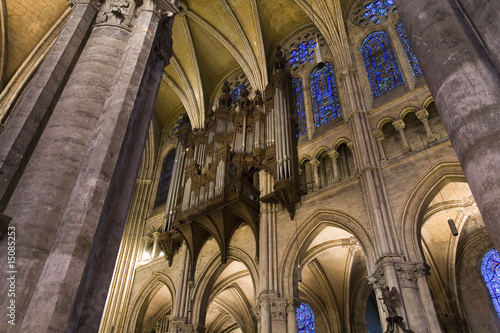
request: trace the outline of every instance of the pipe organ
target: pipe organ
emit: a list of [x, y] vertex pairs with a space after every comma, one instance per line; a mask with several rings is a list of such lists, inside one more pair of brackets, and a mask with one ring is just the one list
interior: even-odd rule
[[[252, 101], [247, 90], [243, 87], [239, 99], [234, 103], [229, 93], [230, 87], [226, 81], [223, 86], [217, 109], [207, 113], [204, 129], [192, 129], [186, 115], [180, 122], [177, 131], [178, 139], [175, 161], [166, 205], [165, 220], [160, 238], [160, 246], [170, 263], [175, 252], [182, 240], [186, 241], [191, 257], [192, 279], [198, 254], [205, 241], [212, 235], [220, 247], [221, 259], [225, 263], [230, 237], [242, 221], [247, 223], [252, 230], [258, 247], [260, 202], [269, 202], [280, 203], [293, 220], [296, 204], [300, 198], [298, 180], [296, 126], [296, 112], [291, 77], [286, 67], [286, 61], [278, 47], [270, 82], [263, 95], [257, 90]], [[274, 192], [261, 194], [259, 187], [259, 172], [263, 168], [274, 178]]]

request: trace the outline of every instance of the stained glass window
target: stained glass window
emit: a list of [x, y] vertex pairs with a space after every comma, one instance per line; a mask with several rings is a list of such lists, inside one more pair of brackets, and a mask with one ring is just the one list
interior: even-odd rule
[[290, 51], [290, 57], [288, 60], [289, 68], [293, 68], [300, 64], [303, 64], [307, 62], [312, 62], [314, 59], [314, 48], [316, 47], [316, 43], [315, 38], [310, 38], [307, 42], [303, 42], [299, 44], [297, 48]]
[[379, 31], [371, 34], [364, 40], [361, 47], [361, 51], [372, 91], [373, 97], [377, 97], [391, 90], [404, 83], [402, 76], [387, 33], [383, 31]]
[[313, 70], [310, 76], [310, 86], [312, 103], [315, 127], [318, 127], [340, 116], [341, 114], [339, 101], [333, 68], [331, 64], [325, 62], [325, 66], [321, 69], [317, 67]]
[[485, 281], [495, 308], [497, 313], [500, 318], [500, 258], [498, 253], [496, 249], [491, 249], [485, 256], [482, 261], [481, 268], [482, 274]]
[[234, 83], [234, 87], [231, 89], [230, 90], [229, 94], [231, 95], [233, 103], [237, 103], [236, 102], [240, 97], [242, 89], [245, 87], [250, 91], [250, 84], [248, 80], [246, 79], [243, 81], [236, 81], [238, 82]]
[[406, 32], [404, 29], [402, 22], [399, 19], [396, 24], [396, 29], [404, 49], [407, 58], [410, 65], [412, 69], [413, 75], [415, 78], [423, 74], [421, 70], [418, 62], [414, 53], [408, 37]]
[[312, 310], [307, 304], [303, 303], [297, 308], [296, 313], [297, 329], [297, 333], [302, 333], [315, 332], [314, 314]]
[[375, 1], [370, 1], [365, 4], [364, 9], [367, 10], [363, 12], [362, 16], [365, 20], [370, 21], [376, 24], [380, 23], [381, 18], [386, 16], [390, 13], [391, 9], [395, 12], [394, 4], [393, 0], [379, 0]]
[[163, 161], [163, 163], [159, 182], [157, 192], [157, 194], [154, 207], [157, 207], [166, 203], [170, 182], [174, 164], [175, 159], [176, 149], [173, 149], [168, 152]]
[[296, 136], [298, 137], [307, 133], [307, 127], [305, 111], [304, 98], [302, 79], [294, 78], [292, 80], [292, 84], [296, 94], [297, 121], [297, 131]]

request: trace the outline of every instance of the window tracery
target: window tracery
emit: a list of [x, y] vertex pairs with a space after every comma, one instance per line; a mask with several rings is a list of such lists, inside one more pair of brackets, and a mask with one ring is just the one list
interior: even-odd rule
[[391, 13], [396, 11], [394, 0], [369, 0], [360, 2], [356, 8], [354, 14], [355, 14], [354, 23], [358, 25], [367, 25], [371, 23], [375, 24], [379, 24], [383, 18], [387, 17]]
[[490, 294], [493, 303], [496, 311], [500, 318], [500, 257], [496, 249], [492, 249], [485, 255], [482, 261], [481, 267], [481, 271], [485, 282]]
[[288, 60], [289, 68], [293, 68], [298, 66], [300, 64], [304, 64], [307, 62], [313, 62], [314, 58], [315, 51], [314, 50], [316, 46], [316, 42], [314, 36], [308, 40], [299, 44], [296, 49], [291, 50], [289, 54], [291, 56]]
[[402, 22], [398, 20], [395, 27], [404, 50], [412, 71], [415, 78], [419, 77], [422, 73], [417, 59], [415, 55], [413, 50], [406, 32], [404, 29]]
[[315, 332], [314, 314], [311, 308], [307, 304], [303, 303], [302, 302], [298, 308], [297, 307], [296, 313], [297, 329], [297, 333], [306, 333]]
[[157, 193], [154, 208], [158, 207], [166, 203], [168, 193], [174, 164], [176, 152], [175, 148], [169, 151], [165, 157], [163, 161], [161, 173], [157, 191]]
[[404, 83], [396, 58], [387, 33], [383, 31], [379, 31], [370, 34], [363, 42], [361, 47], [361, 51], [372, 92], [373, 97], [377, 97], [395, 88]]
[[314, 122], [316, 128], [336, 118], [340, 117], [341, 113], [337, 88], [334, 75], [333, 66], [329, 63], [325, 63], [325, 66], [321, 69], [317, 67], [313, 70], [310, 76], [310, 85]]
[[297, 78], [293, 78], [292, 81], [293, 89], [295, 90], [296, 98], [297, 120], [297, 131], [296, 136], [298, 137], [303, 135], [307, 133], [307, 127], [305, 110], [304, 97], [302, 80]]

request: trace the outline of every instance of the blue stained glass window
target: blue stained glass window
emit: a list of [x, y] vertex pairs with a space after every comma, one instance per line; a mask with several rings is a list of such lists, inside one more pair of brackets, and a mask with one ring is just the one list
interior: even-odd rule
[[496, 249], [491, 249], [485, 256], [482, 261], [481, 268], [482, 274], [489, 292], [495, 308], [497, 313], [500, 318], [500, 258], [498, 253]]
[[391, 90], [404, 83], [402, 76], [387, 33], [383, 31], [379, 31], [371, 34], [364, 40], [361, 47], [361, 51], [372, 91], [373, 96], [377, 97]]
[[239, 81], [235, 83], [233, 88], [231, 89], [230, 90], [229, 94], [231, 95], [233, 103], [237, 103], [236, 102], [240, 97], [242, 89], [245, 87], [249, 90], [250, 84], [246, 78], [243, 82]]
[[382, 1], [378, 0], [376, 1], [372, 1], [368, 2], [365, 6], [365, 12], [361, 15], [369, 21], [371, 21], [376, 24], [380, 23], [380, 18], [386, 16], [390, 13], [391, 9], [394, 5], [394, 0], [386, 0]]
[[325, 62], [325, 66], [321, 69], [317, 67], [313, 70], [310, 76], [310, 86], [312, 103], [315, 127], [318, 127], [338, 117], [340, 117], [341, 113], [339, 101], [333, 68], [331, 64]]
[[405, 52], [407, 58], [410, 65], [412, 69], [413, 75], [415, 78], [421, 75], [423, 75], [416, 57], [414, 53], [408, 37], [406, 32], [404, 29], [402, 22], [399, 19], [396, 25], [396, 29]]
[[154, 207], [157, 207], [166, 203], [171, 178], [174, 164], [175, 160], [176, 149], [171, 149], [164, 158], [161, 173], [157, 191], [157, 194]]
[[302, 333], [315, 332], [314, 314], [312, 310], [307, 304], [303, 303], [296, 309], [297, 332], [298, 333]]
[[296, 94], [297, 121], [297, 131], [296, 136], [298, 137], [307, 133], [307, 127], [305, 111], [304, 98], [302, 79], [294, 78], [292, 80], [292, 84]]
[[307, 42], [303, 42], [299, 44], [297, 48], [291, 51], [290, 52], [290, 58], [288, 59], [288, 63], [291, 68], [298, 66], [299, 64], [303, 64], [307, 62], [312, 62], [314, 59], [314, 53], [315, 55], [314, 49], [316, 46], [316, 42], [314, 38], [310, 38]]

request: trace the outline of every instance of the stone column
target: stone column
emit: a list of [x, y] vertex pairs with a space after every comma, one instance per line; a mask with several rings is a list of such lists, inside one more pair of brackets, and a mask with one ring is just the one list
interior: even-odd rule
[[378, 130], [375, 130], [371, 133], [374, 135], [377, 145], [378, 150], [379, 152], [380, 158], [382, 161], [387, 160], [382, 144], [383, 141], [385, 141], [385, 137], [382, 131]]
[[[500, 175], [497, 170], [500, 163], [500, 128], [497, 123], [500, 106], [500, 83], [498, 41], [498, 28], [497, 19], [500, 4], [496, 1], [463, 0], [451, 2], [443, 0], [419, 0], [411, 1], [395, 0], [398, 12], [407, 32], [443, 122], [484, 220], [496, 247], [500, 249], [500, 219], [500, 206], [498, 202], [500, 195]], [[469, 12], [465, 15], [464, 8]]]
[[330, 157], [332, 161], [333, 173], [333, 181], [334, 183], [339, 181], [339, 177], [337, 161], [339, 154], [336, 150], [332, 150], [327, 153], [329, 157]]
[[402, 152], [407, 153], [412, 150], [411, 149], [408, 144], [407, 141], [404, 131], [405, 125], [403, 121], [404, 120], [396, 120], [398, 121], [394, 121], [392, 124], [399, 134], [404, 148]]
[[320, 182], [319, 171], [318, 169], [320, 165], [320, 162], [316, 159], [312, 159], [310, 162], [311, 166], [313, 169], [315, 182], [314, 186], [314, 190], [316, 190], [320, 188]]
[[[73, 69], [80, 49], [86, 40], [88, 31], [91, 27], [99, 7], [98, 1], [81, 1], [74, 6], [69, 20], [60, 33], [58, 38], [53, 47], [48, 53], [25, 92], [25, 97], [20, 99], [6, 122], [6, 127], [0, 137], [0, 210], [5, 209], [22, 173], [23, 165], [28, 161], [44, 127], [51, 115], [53, 104], [57, 101], [66, 82], [68, 74]], [[9, 117], [5, 114], [0, 114], [0, 118]]]
[[381, 316], [381, 322], [385, 325], [384, 330], [387, 328], [388, 321], [386, 319], [390, 317], [399, 316], [403, 318], [402, 322], [406, 329], [410, 329], [416, 332], [425, 332], [440, 333], [441, 329], [439, 324], [430, 293], [426, 277], [428, 269], [425, 263], [418, 263], [396, 262], [392, 260], [382, 259], [379, 265], [379, 269], [373, 276], [368, 278], [369, 282], [373, 285], [378, 299], [379, 312]]
[[[168, 1], [144, 0], [139, 5], [131, 0], [102, 2], [100, 11], [88, 37], [72, 70], [48, 119], [30, 156], [6, 206], [5, 213], [13, 218], [11, 224], [17, 231], [17, 258], [19, 270], [17, 277], [19, 292], [16, 296], [17, 307], [15, 331], [75, 332], [79, 329], [97, 331], [133, 190], [143, 148], [152, 116], [156, 97], [163, 71], [171, 53], [171, 17], [177, 9]], [[85, 4], [76, 3], [74, 11], [80, 10]], [[32, 95], [24, 95], [23, 99], [33, 99]], [[2, 307], [10, 300], [3, 298]], [[6, 290], [6, 283], [2, 283], [2, 291]], [[0, 240], [3, 249], [6, 242]]]
[[436, 139], [432, 133], [428, 121], [428, 117], [429, 115], [426, 109], [421, 109], [423, 110], [418, 111], [415, 113], [417, 117], [423, 124], [426, 132], [427, 138], [427, 142], [430, 143], [436, 141]]
[[153, 232], [153, 246], [152, 255], [151, 259], [154, 259], [157, 255], [158, 257], [158, 245], [160, 233], [158, 232]]
[[287, 309], [287, 333], [296, 333], [297, 331], [296, 308], [301, 304], [298, 300], [294, 299], [290, 299], [288, 302]]

